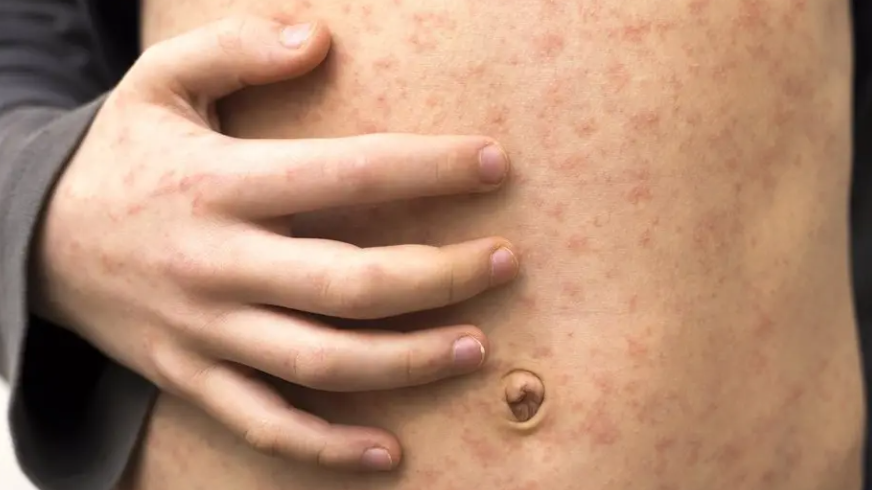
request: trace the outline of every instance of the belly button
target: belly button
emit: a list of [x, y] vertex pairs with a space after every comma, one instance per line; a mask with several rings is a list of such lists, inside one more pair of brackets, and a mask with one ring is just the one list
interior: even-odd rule
[[512, 422], [525, 425], [535, 423], [534, 419], [539, 412], [545, 398], [545, 388], [541, 378], [529, 371], [523, 370], [515, 370], [503, 376], [504, 399], [512, 418]]

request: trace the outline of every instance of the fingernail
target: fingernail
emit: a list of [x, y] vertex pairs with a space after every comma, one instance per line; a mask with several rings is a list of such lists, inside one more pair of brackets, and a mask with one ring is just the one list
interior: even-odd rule
[[365, 451], [361, 459], [362, 464], [366, 469], [381, 471], [388, 471], [392, 469], [393, 465], [392, 457], [388, 451], [382, 448], [370, 448]]
[[510, 281], [515, 278], [518, 268], [518, 264], [514, 254], [507, 248], [501, 247], [491, 255], [491, 281], [492, 285], [499, 285]]
[[286, 47], [296, 49], [304, 45], [306, 41], [310, 38], [314, 26], [310, 23], [288, 26], [282, 29], [280, 36], [281, 43]]
[[472, 337], [466, 336], [455, 341], [453, 349], [454, 359], [454, 363], [457, 368], [465, 369], [475, 369], [481, 366], [484, 360], [485, 354], [485, 350], [481, 342]]
[[508, 158], [506, 154], [499, 145], [492, 144], [481, 150], [479, 157], [480, 169], [480, 175], [483, 182], [489, 185], [496, 185], [502, 183], [508, 172]]

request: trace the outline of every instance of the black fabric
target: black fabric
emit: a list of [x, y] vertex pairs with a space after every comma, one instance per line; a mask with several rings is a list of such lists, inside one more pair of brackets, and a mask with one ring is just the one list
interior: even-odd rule
[[[95, 29], [86, 13], [87, 3], [71, 0], [0, 0], [0, 279], [0, 371], [13, 385], [9, 415], [16, 451], [23, 470], [42, 490], [110, 490], [119, 478], [133, 450], [156, 391], [148, 382], [105, 358], [101, 353], [66, 331], [27, 314], [27, 267], [30, 242], [46, 199], [64, 165], [84, 135], [101, 102], [99, 96], [114, 84], [134, 59], [136, 44], [104, 53], [94, 47], [104, 45], [111, 31]], [[126, 30], [135, 34], [135, 2], [118, 2], [128, 7]]]
[[[87, 103], [114, 85], [137, 57], [137, 2], [130, 0], [0, 0], [0, 278], [0, 370], [15, 383], [14, 397], [10, 415], [20, 461], [25, 471], [43, 490], [110, 490], [129, 457], [154, 395], [154, 389], [141, 378], [111, 362], [82, 341], [60, 329], [27, 316], [25, 299], [27, 239], [33, 232], [45, 195], [100, 103]], [[851, 208], [853, 265], [858, 318], [863, 352], [872, 354], [872, 168], [869, 163], [872, 152], [872, 60], [872, 9], [862, 0], [853, 3], [856, 66], [855, 85], [855, 156]], [[867, 380], [872, 378], [872, 356], [863, 355]]]
[[[854, 158], [851, 195], [851, 234], [853, 283], [867, 398], [872, 377], [872, 162], [872, 80], [872, 8], [867, 0], [855, 0], [852, 4], [852, 13], [854, 32], [855, 73], [854, 88]], [[872, 455], [868, 444], [872, 414], [872, 407], [867, 401], [867, 438], [865, 460], [865, 490], [872, 490]]]

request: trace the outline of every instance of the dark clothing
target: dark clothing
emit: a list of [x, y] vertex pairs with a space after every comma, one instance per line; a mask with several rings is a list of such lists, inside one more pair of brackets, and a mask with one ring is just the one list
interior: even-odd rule
[[[99, 106], [99, 97], [117, 82], [137, 56], [137, 3], [131, 0], [0, 0], [0, 279], [0, 369], [14, 384], [10, 419], [20, 461], [25, 472], [44, 490], [109, 490], [118, 479], [132, 451], [157, 390], [147, 382], [108, 359], [74, 335], [27, 314], [27, 259], [31, 240], [42, 209], [53, 184]], [[856, 69], [855, 156], [852, 208], [852, 230], [855, 284], [861, 334], [872, 331], [872, 191], [872, 140], [863, 136], [872, 134], [872, 9], [868, 1], [854, 1]], [[863, 352], [872, 352], [872, 335], [862, 335]], [[866, 361], [867, 380], [872, 364]]]
[[71, 0], [0, 0], [0, 371], [12, 381], [13, 395], [9, 420], [22, 468], [39, 488], [47, 490], [111, 490], [126, 465], [157, 390], [144, 379], [110, 361], [80, 339], [59, 328], [28, 315], [26, 298], [28, 249], [41, 212], [53, 183], [79, 142], [99, 106], [99, 97], [117, 82], [134, 60], [138, 50], [136, 43], [136, 1], [126, 0], [90, 2]]

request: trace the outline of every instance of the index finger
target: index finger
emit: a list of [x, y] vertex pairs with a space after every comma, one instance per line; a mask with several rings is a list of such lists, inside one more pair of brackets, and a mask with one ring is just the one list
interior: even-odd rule
[[404, 134], [374, 134], [333, 139], [277, 140], [233, 140], [220, 152], [223, 156], [210, 170], [225, 177], [219, 186], [211, 188], [209, 192], [221, 207], [239, 216], [251, 218], [266, 218], [350, 205], [380, 203], [422, 197], [490, 191], [500, 186], [508, 176], [510, 163], [507, 154], [499, 144], [484, 136], [435, 136]]

